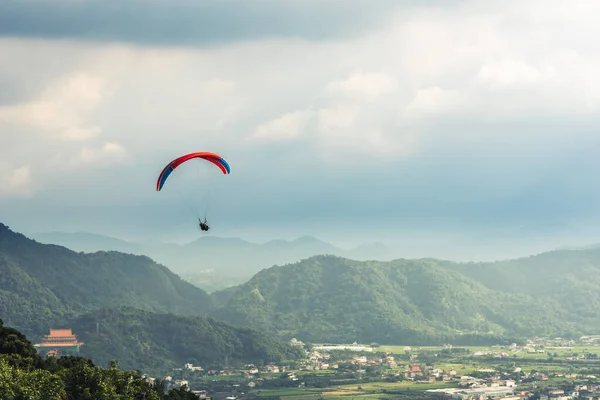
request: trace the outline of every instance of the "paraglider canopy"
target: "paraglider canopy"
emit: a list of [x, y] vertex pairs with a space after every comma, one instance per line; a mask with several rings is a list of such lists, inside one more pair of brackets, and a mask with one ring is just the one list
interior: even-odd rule
[[160, 191], [165, 183], [170, 174], [179, 166], [189, 160], [196, 158], [200, 158], [208, 161], [214, 164], [219, 167], [224, 174], [230, 174], [230, 168], [227, 162], [219, 155], [214, 153], [208, 152], [195, 152], [177, 158], [166, 165], [159, 176], [157, 183], [156, 190]]

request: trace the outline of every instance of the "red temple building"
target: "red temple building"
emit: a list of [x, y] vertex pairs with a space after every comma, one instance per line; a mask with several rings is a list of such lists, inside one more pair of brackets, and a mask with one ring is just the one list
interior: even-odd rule
[[84, 344], [83, 342], [79, 342], [77, 335], [73, 334], [71, 329], [50, 329], [50, 334], [45, 336], [41, 344], [36, 344], [35, 346], [39, 351], [44, 353], [49, 356], [59, 356], [65, 354], [74, 354], [79, 353], [80, 346]]

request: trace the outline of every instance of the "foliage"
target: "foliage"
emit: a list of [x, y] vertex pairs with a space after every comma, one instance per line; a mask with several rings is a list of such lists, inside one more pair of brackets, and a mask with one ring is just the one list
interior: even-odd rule
[[118, 359], [123, 367], [129, 369], [138, 368], [147, 373], [158, 373], [166, 371], [170, 368], [180, 368], [186, 363], [191, 362], [202, 365], [206, 369], [224, 367], [226, 357], [230, 366], [252, 363], [260, 365], [269, 362], [279, 362], [283, 360], [293, 360], [303, 356], [303, 351], [276, 338], [249, 328], [234, 327], [226, 323], [203, 317], [179, 316], [172, 314], [161, 314], [130, 308], [123, 308], [102, 309], [72, 320], [68, 323], [86, 344], [81, 347], [81, 354], [91, 358], [98, 364], [105, 365], [113, 359]]
[[569, 321], [569, 325], [559, 330], [554, 330], [546, 334], [559, 333], [564, 337], [577, 338], [582, 333], [596, 332], [599, 328], [600, 312], [600, 247], [594, 247], [580, 250], [558, 250], [518, 259], [494, 262], [468, 263], [457, 263], [443, 262], [444, 266], [468, 276], [493, 290], [507, 293], [511, 296], [521, 293], [525, 293], [555, 312], [536, 315], [532, 313], [520, 313], [521, 323], [526, 327], [530, 318], [529, 331], [551, 316], [557, 320]]
[[[262, 328], [290, 337], [294, 336], [304, 341], [323, 342], [347, 342], [408, 343], [418, 345], [453, 343], [459, 345], [485, 345], [499, 343], [523, 342], [520, 338], [527, 335], [561, 333], [571, 330], [554, 302], [541, 301], [534, 293], [529, 294], [524, 283], [518, 291], [507, 292], [490, 287], [484, 282], [471, 278], [468, 272], [449, 267], [448, 263], [429, 259], [361, 262], [333, 256], [315, 256], [290, 265], [272, 267], [257, 274], [248, 282], [228, 291], [226, 296], [215, 293], [223, 302], [212, 314], [232, 323]], [[594, 313], [590, 310], [570, 308], [573, 313]], [[600, 289], [600, 279], [595, 287]], [[600, 272], [600, 258], [597, 264]]]
[[96, 366], [89, 360], [77, 357], [51, 358], [42, 361], [36, 350], [23, 334], [11, 328], [4, 327], [0, 319], [0, 397], [4, 400], [19, 400], [23, 399], [34, 400], [102, 399], [143, 400], [180, 399], [196, 399], [195, 395], [185, 390], [172, 390], [164, 394], [159, 387], [153, 387], [136, 371], [123, 371], [119, 369], [116, 362], [112, 362], [109, 368], [103, 368]]

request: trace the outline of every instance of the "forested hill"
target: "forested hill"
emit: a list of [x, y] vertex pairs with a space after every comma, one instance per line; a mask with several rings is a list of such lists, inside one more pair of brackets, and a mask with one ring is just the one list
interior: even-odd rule
[[82, 355], [90, 358], [99, 365], [107, 365], [111, 359], [119, 359], [119, 365], [127, 369], [142, 369], [145, 373], [159, 374], [174, 368], [182, 368], [184, 364], [189, 362], [202, 366], [206, 369], [221, 368], [225, 365], [225, 356], [230, 366], [238, 366], [250, 363], [259, 364], [297, 359], [303, 356], [303, 350], [273, 336], [248, 328], [236, 327], [210, 318], [154, 313], [125, 307], [116, 309], [101, 309], [69, 321], [68, 324], [85, 344], [81, 349]]
[[[239, 286], [225, 294], [215, 293], [213, 298], [220, 304], [216, 315], [235, 324], [247, 324], [310, 341], [404, 343], [416, 344], [497, 341], [496, 336], [521, 336], [539, 334], [578, 334], [586, 326], [569, 324], [575, 316], [598, 315], [599, 311], [575, 306], [557, 307], [558, 295], [553, 296], [549, 288], [547, 298], [538, 298], [537, 293], [527, 290], [527, 283], [520, 283], [521, 290], [507, 291], [470, 277], [470, 271], [479, 269], [474, 266], [467, 271], [438, 260], [397, 260], [389, 262], [361, 262], [333, 256], [317, 256], [289, 265], [274, 267], [260, 272], [245, 284]], [[573, 280], [555, 282], [563, 293], [592, 283]], [[515, 269], [511, 282], [534, 278]], [[552, 273], [548, 271], [548, 277], [538, 278], [552, 283]], [[596, 292], [600, 292], [600, 283], [595, 281]]]
[[57, 357], [42, 358], [27, 337], [17, 330], [5, 326], [0, 318], [0, 399], [6, 400], [27, 399], [35, 400], [40, 399], [65, 400], [70, 399], [134, 399], [157, 400], [175, 400], [198, 399], [187, 387], [169, 389], [166, 393], [159, 381], [151, 384], [137, 371], [124, 371], [119, 369], [118, 360], [114, 360], [108, 368], [96, 367], [91, 360], [73, 356], [57, 358]]
[[144, 256], [137, 256], [115, 252], [77, 253], [61, 246], [41, 244], [11, 230], [6, 226], [0, 223], [0, 319], [30, 335], [40, 335], [48, 330], [52, 322], [58, 318], [72, 316], [109, 306], [130, 306], [153, 311], [197, 315], [205, 315], [211, 304], [211, 297], [199, 288], [181, 279], [167, 268]]
[[526, 293], [540, 302], [550, 306], [563, 316], [563, 320], [573, 326], [585, 331], [597, 333], [600, 329], [600, 247], [595, 247], [577, 250], [556, 250], [525, 258], [487, 263], [443, 263], [446, 267], [468, 276], [494, 290], [512, 294], [519, 293]]

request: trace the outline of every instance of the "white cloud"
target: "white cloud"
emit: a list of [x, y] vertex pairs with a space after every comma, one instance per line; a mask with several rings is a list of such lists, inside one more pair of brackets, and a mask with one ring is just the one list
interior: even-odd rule
[[376, 99], [380, 96], [394, 91], [397, 86], [395, 79], [385, 74], [379, 73], [366, 73], [362, 72], [354, 74], [347, 79], [334, 81], [328, 84], [326, 89], [328, 93], [336, 95], [349, 96], [355, 96], [363, 100], [372, 101]]
[[452, 90], [445, 90], [437, 86], [417, 90], [413, 99], [404, 110], [407, 116], [418, 117], [433, 115], [441, 115], [454, 112], [464, 111], [465, 101], [460, 92]]
[[323, 108], [318, 111], [318, 123], [319, 131], [325, 135], [334, 133], [336, 129], [350, 129], [354, 124], [358, 115], [359, 111], [356, 106], [337, 106], [332, 108]]
[[477, 80], [491, 89], [502, 89], [507, 87], [512, 88], [526, 89], [528, 86], [545, 83], [550, 83], [550, 81], [558, 75], [556, 70], [553, 66], [549, 66], [539, 69], [520, 60], [508, 59], [504, 59], [498, 62], [488, 62], [482, 66], [477, 75]]
[[15, 127], [24, 126], [32, 128], [39, 134], [48, 134], [54, 138], [66, 140], [86, 140], [96, 136], [102, 131], [100, 127], [87, 121], [86, 116], [101, 103], [103, 83], [100, 78], [83, 72], [75, 72], [57, 80], [42, 91], [38, 98], [26, 103], [0, 107], [0, 123]]
[[101, 164], [112, 163], [115, 161], [121, 161], [125, 159], [127, 155], [126, 151], [120, 144], [112, 142], [108, 142], [97, 148], [84, 147], [72, 158], [72, 162], [74, 165]]
[[27, 165], [26, 165], [12, 169], [5, 173], [0, 174], [0, 197], [28, 197], [32, 196], [33, 192], [30, 167]]
[[256, 139], [283, 140], [298, 138], [306, 130], [314, 115], [313, 111], [307, 110], [301, 110], [288, 113], [258, 126], [252, 137]]

